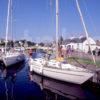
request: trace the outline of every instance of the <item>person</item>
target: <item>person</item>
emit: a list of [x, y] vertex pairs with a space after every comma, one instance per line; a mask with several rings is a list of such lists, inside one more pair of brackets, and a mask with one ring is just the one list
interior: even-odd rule
[[71, 48], [70, 47], [66, 49], [66, 53], [68, 56], [69, 58], [71, 55]]
[[64, 56], [62, 54], [61, 56], [56, 58], [56, 60], [60, 62], [64, 61]]
[[100, 83], [100, 72], [98, 70], [97, 73], [97, 83]]
[[33, 52], [32, 49], [29, 49], [28, 54], [29, 52], [29, 56], [32, 56]]
[[67, 55], [66, 48], [67, 47], [63, 47], [62, 49], [62, 53], [61, 57], [63, 54], [63, 56], [65, 60]]
[[96, 54], [95, 50], [92, 51], [93, 55], [97, 55]]
[[100, 56], [100, 48], [98, 51], [98, 56]]
[[52, 50], [48, 50], [47, 53], [48, 60], [49, 60], [53, 52]]
[[61, 57], [62, 53], [62, 46], [58, 45], [58, 56]]
[[33, 49], [33, 51], [31, 55], [34, 59], [35, 57], [36, 59], [37, 55], [36, 49]]

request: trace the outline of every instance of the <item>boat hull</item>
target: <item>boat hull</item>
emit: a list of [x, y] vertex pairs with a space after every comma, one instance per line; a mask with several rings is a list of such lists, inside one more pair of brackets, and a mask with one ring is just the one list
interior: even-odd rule
[[40, 66], [42, 65], [29, 64], [30, 68], [30, 71], [33, 71], [41, 75], [55, 79], [62, 81], [68, 82], [76, 84], [82, 84], [92, 77], [94, 74], [89, 72], [81, 71], [75, 71], [67, 69], [56, 68], [48, 67]]
[[4, 58], [3, 57], [3, 62], [6, 67], [11, 66], [18, 63], [22, 61], [24, 61], [24, 59], [25, 59], [23, 54], [18, 54], [20, 55], [16, 55], [8, 56]]

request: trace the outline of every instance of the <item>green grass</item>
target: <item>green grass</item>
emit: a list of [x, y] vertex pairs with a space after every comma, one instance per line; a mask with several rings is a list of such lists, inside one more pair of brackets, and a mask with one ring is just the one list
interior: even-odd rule
[[[67, 59], [69, 63], [73, 62], [77, 62], [78, 63], [79, 61], [80, 64], [91, 65], [95, 65], [93, 61], [94, 60], [88, 59], [90, 58], [86, 58], [74, 57], [68, 57], [68, 59]], [[100, 67], [100, 61], [96, 61], [96, 66]]]

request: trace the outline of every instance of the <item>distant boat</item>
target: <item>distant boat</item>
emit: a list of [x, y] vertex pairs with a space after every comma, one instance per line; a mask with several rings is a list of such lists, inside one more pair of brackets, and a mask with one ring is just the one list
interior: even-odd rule
[[5, 66], [7, 67], [15, 64], [24, 60], [25, 58], [24, 59], [24, 54], [20, 52], [12, 51], [11, 50], [7, 51], [7, 45], [8, 39], [9, 25], [10, 14], [11, 16], [10, 12], [13, 12], [11, 11], [12, 9], [12, 0], [8, 0], [8, 7], [7, 18], [6, 31], [5, 44], [5, 51], [3, 55], [2, 56], [2, 60]]
[[30, 71], [33, 71], [41, 75], [55, 79], [62, 81], [68, 82], [76, 84], [82, 84], [88, 80], [92, 77], [93, 77], [94, 73], [87, 69], [75, 66], [67, 63], [63, 61], [62, 62], [62, 58], [59, 58], [58, 51], [59, 53], [58, 48], [58, 36], [59, 30], [58, 19], [59, 13], [58, 9], [59, 11], [58, 7], [59, 9], [58, 4], [58, 0], [56, 0], [56, 58], [54, 59], [50, 59], [48, 60], [42, 57], [32, 59], [34, 58], [30, 57], [29, 61]]
[[22, 54], [18, 52], [8, 52], [10, 53], [6, 53], [6, 55], [2, 56], [4, 65], [7, 67], [13, 65], [22, 61], [24, 61], [25, 57], [24, 54]]

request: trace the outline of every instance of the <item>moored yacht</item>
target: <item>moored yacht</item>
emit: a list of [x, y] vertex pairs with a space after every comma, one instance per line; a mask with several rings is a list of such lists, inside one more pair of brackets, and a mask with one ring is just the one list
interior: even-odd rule
[[[8, 9], [7, 9], [6, 36], [5, 36], [5, 49], [4, 52], [2, 56], [1, 59], [0, 59], [7, 68], [7, 67], [17, 63], [24, 60], [25, 58], [24, 58], [24, 54], [20, 52], [16, 52], [16, 51], [14, 52], [9, 50], [9, 51], [7, 50], [7, 44], [8, 44], [9, 23], [11, 18], [12, 19], [12, 0], [8, 0]], [[11, 15], [11, 16], [10, 15]], [[12, 21], [11, 22], [12, 22]], [[11, 24], [12, 24], [12, 23]]]
[[7, 52], [5, 56], [4, 54], [2, 57], [2, 60], [5, 66], [7, 67], [15, 64], [25, 60], [25, 57], [23, 53], [17, 52]]
[[56, 59], [52, 59], [48, 61], [47, 61], [43, 58], [30, 58], [29, 61], [30, 70], [31, 72], [33, 71], [41, 75], [55, 79], [63, 81], [77, 84], [81, 84], [85, 82], [93, 76], [94, 74], [90, 71], [84, 68], [81, 68], [67, 63], [55, 60]]
[[87, 69], [75, 66], [68, 63], [63, 60], [61, 56], [60, 58], [58, 54], [59, 53], [58, 48], [59, 47], [58, 42], [59, 25], [58, 20], [59, 10], [58, 12], [59, 8], [58, 10], [58, 0], [56, 0], [56, 58], [50, 59], [48, 59], [43, 56], [44, 57], [34, 58], [30, 57], [29, 61], [30, 71], [33, 71], [41, 75], [55, 79], [62, 81], [68, 82], [76, 84], [82, 84], [88, 80], [92, 77], [93, 77], [94, 73]]

